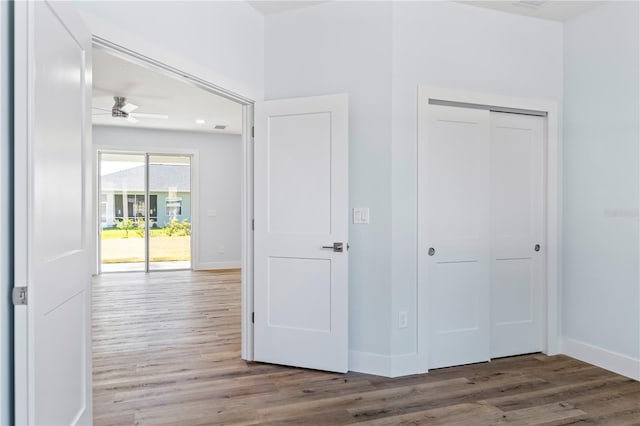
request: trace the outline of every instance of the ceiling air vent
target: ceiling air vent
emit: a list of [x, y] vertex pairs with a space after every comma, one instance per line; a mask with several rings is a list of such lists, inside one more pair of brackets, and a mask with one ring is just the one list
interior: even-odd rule
[[218, 130], [222, 130], [226, 129], [227, 125], [216, 125], [215, 124], [214, 129]]

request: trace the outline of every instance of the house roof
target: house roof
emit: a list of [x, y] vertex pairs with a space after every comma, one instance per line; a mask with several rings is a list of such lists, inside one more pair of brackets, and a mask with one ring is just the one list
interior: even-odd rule
[[[170, 189], [179, 192], [190, 192], [190, 165], [185, 165], [149, 164], [149, 188], [150, 192], [168, 192]], [[101, 177], [101, 185], [102, 191], [107, 191], [120, 192], [124, 189], [131, 192], [144, 192], [144, 165], [135, 167], [108, 174]]]

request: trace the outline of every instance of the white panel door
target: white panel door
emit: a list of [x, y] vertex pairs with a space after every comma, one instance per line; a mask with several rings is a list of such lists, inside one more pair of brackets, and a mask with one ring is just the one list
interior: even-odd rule
[[16, 384], [15, 395], [17, 424], [48, 425], [91, 424], [91, 371], [90, 270], [92, 259], [90, 243], [91, 229], [90, 135], [91, 77], [91, 37], [68, 4], [53, 2], [16, 2], [15, 43], [16, 90], [15, 95], [15, 219], [15, 267], [16, 286], [28, 287], [28, 305], [15, 308], [15, 362]]
[[544, 275], [543, 235], [544, 195], [543, 190], [544, 118], [537, 116], [491, 112], [491, 323], [491, 357], [498, 357], [542, 351], [544, 347], [543, 319]]
[[255, 217], [254, 330], [254, 359], [258, 361], [346, 373], [348, 369], [348, 103], [346, 94], [256, 103], [255, 111], [254, 186], [255, 196], [254, 213]]
[[489, 360], [489, 276], [489, 167], [489, 111], [430, 105], [426, 109], [426, 135], [419, 140], [419, 275], [421, 280], [426, 280], [427, 296], [428, 368], [435, 368]]

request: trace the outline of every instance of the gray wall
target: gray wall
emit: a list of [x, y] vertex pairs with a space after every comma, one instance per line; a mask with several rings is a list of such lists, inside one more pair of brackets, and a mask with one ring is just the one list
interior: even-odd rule
[[13, 190], [12, 171], [13, 157], [12, 153], [13, 135], [12, 57], [12, 44], [13, 40], [12, 23], [12, 6], [9, 2], [0, 1], [0, 111], [2, 111], [0, 126], [0, 379], [0, 425], [7, 425], [12, 423], [13, 401], [13, 365], [12, 361], [13, 349], [12, 343], [13, 327], [13, 310], [10, 299], [13, 277], [13, 258], [12, 249], [13, 243], [12, 202]]
[[390, 350], [389, 346], [391, 279], [391, 187], [390, 141], [391, 137], [391, 54], [392, 35], [391, 4], [387, 2], [330, 2], [320, 5], [268, 16], [265, 21], [265, 98], [270, 99], [340, 93], [349, 93], [349, 177], [350, 207], [366, 206], [371, 209], [370, 225], [350, 226], [349, 241], [351, 248], [349, 253], [350, 319], [350, 349], [387, 355]]
[[[350, 225], [350, 350], [368, 356], [372, 355], [382, 362], [397, 357], [415, 355], [419, 326], [416, 321], [417, 261], [417, 85], [430, 85], [515, 96], [560, 100], [562, 93], [562, 24], [493, 11], [452, 2], [424, 2], [329, 2], [306, 8], [267, 16], [265, 20], [265, 95], [267, 99], [339, 93], [349, 93], [350, 163], [350, 207], [371, 207], [371, 225]], [[398, 311], [408, 311], [408, 328], [398, 329]]]
[[616, 2], [607, 3], [566, 23], [564, 38], [564, 274], [562, 313], [563, 335], [567, 338], [640, 361], [639, 218], [639, 157], [640, 129], [639, 6], [637, 2]]

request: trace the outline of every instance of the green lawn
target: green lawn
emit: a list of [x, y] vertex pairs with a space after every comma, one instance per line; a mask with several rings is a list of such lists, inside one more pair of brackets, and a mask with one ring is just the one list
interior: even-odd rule
[[[144, 262], [145, 244], [145, 238], [135, 230], [130, 230], [127, 238], [125, 230], [111, 229], [104, 229], [101, 233], [101, 259], [102, 263], [133, 263]], [[181, 261], [190, 260], [190, 236], [168, 236], [163, 229], [152, 229], [150, 231], [149, 253], [151, 262], [168, 261]]]

